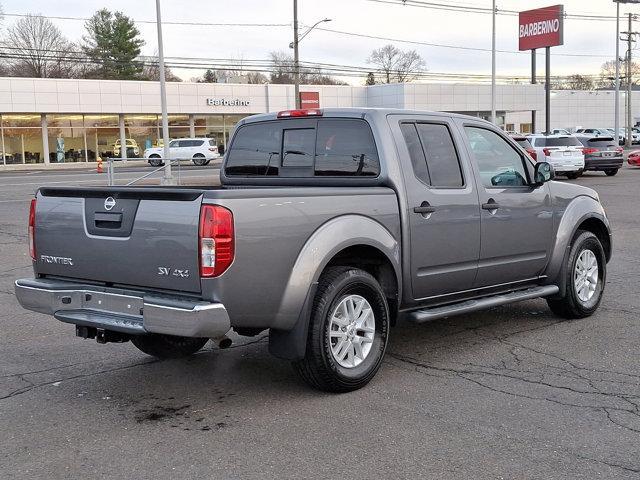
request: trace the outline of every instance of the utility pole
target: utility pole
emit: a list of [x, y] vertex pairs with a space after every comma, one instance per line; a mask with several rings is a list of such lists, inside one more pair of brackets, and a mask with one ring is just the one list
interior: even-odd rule
[[634, 32], [632, 22], [636, 18], [632, 13], [628, 13], [628, 31], [621, 33], [626, 36], [627, 47], [627, 52], [625, 57], [626, 61], [626, 99], [625, 103], [626, 113], [625, 117], [626, 135], [626, 147], [631, 149], [632, 145], [632, 95], [632, 45], [635, 41], [634, 36], [639, 32]]
[[299, 46], [298, 27], [298, 15], [297, 0], [293, 0], [293, 9], [294, 21], [293, 25], [294, 29], [294, 38], [293, 42], [294, 56], [294, 80], [295, 102], [295, 108], [300, 110], [300, 78], [299, 55], [299, 51], [298, 44]]
[[620, 123], [619, 114], [619, 100], [620, 78], [620, 55], [619, 50], [620, 28], [620, 20], [619, 16], [620, 6], [620, 2], [616, 2], [616, 42], [615, 65], [615, 88], [614, 127], [615, 132], [614, 137], [618, 146], [619, 142]]

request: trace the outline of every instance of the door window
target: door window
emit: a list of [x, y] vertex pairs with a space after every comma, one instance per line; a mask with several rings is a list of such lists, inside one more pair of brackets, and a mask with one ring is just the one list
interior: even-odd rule
[[503, 138], [493, 131], [483, 128], [466, 126], [465, 130], [473, 153], [476, 159], [483, 185], [488, 188], [515, 187], [528, 186], [527, 177], [522, 156]]
[[458, 188], [464, 185], [459, 159], [451, 135], [447, 126], [442, 124], [415, 123], [403, 123], [400, 127], [406, 143], [416, 177], [433, 187]]

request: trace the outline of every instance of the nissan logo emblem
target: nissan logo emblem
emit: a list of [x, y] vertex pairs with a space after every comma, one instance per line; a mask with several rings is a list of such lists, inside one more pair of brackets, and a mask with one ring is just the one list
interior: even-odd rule
[[116, 200], [112, 197], [107, 197], [104, 202], [104, 208], [108, 211], [112, 210], [113, 208], [116, 204]]

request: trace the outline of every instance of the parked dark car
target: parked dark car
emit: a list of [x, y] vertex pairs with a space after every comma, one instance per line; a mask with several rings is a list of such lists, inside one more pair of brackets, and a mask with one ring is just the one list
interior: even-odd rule
[[614, 176], [622, 166], [623, 162], [623, 148], [618, 146], [616, 140], [611, 136], [606, 137], [604, 136], [582, 135], [577, 134], [576, 136], [584, 146], [583, 151], [585, 159], [585, 171], [602, 171], [609, 176]]

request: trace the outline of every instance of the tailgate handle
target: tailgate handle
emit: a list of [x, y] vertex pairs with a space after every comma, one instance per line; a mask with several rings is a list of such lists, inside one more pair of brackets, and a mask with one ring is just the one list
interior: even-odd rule
[[95, 226], [99, 228], [101, 227], [106, 228], [119, 228], [122, 222], [122, 213], [112, 213], [94, 212], [94, 218]]

